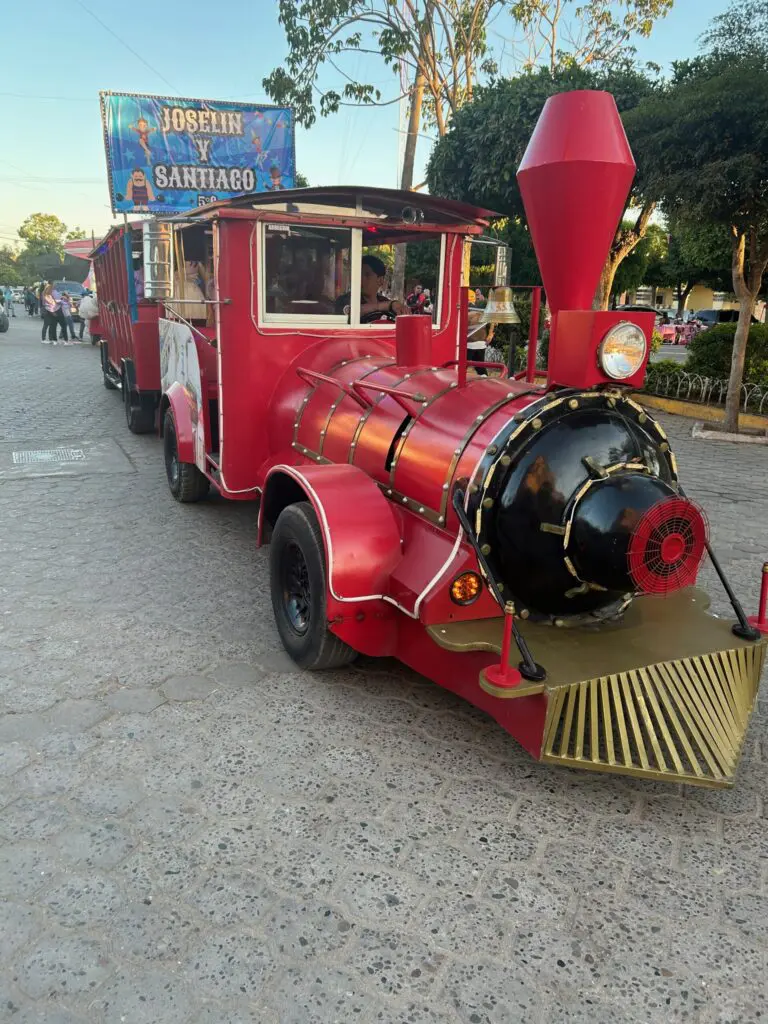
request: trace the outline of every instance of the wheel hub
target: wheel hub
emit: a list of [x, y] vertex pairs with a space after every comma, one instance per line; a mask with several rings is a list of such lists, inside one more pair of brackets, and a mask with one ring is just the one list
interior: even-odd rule
[[311, 595], [308, 569], [303, 553], [297, 544], [292, 543], [288, 545], [283, 563], [282, 582], [283, 597], [286, 613], [293, 629], [298, 633], [302, 635], [308, 631], [310, 620], [310, 605]]

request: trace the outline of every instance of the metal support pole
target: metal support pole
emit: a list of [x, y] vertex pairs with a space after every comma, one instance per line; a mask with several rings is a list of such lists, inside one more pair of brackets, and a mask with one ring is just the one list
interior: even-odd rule
[[531, 311], [529, 332], [526, 377], [527, 383], [535, 383], [535, 378], [539, 325], [542, 286], [534, 286], [532, 289], [531, 304]]
[[460, 289], [458, 326], [459, 338], [459, 346], [457, 372], [459, 388], [465, 386], [467, 378], [467, 349], [468, 325], [469, 287], [463, 285]]

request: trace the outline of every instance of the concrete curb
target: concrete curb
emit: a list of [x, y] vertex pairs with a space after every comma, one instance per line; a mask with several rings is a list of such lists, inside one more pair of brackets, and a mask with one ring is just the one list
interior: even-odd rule
[[762, 437], [749, 434], [738, 434], [714, 430], [706, 429], [705, 424], [701, 422], [696, 422], [693, 427], [692, 434], [694, 438], [752, 444], [768, 446], [768, 434]]
[[[713, 423], [722, 423], [724, 419], [724, 408], [716, 406], [707, 406], [697, 403], [661, 396], [653, 395], [640, 391], [632, 393], [632, 398], [644, 406], [671, 414]], [[768, 417], [742, 412], [739, 417], [741, 427], [768, 431]], [[719, 438], [725, 436], [718, 433]]]

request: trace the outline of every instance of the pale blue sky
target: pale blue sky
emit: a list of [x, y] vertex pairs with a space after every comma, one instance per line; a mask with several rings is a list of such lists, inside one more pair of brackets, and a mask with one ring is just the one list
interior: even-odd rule
[[[42, 0], [31, 7], [11, 2], [3, 14], [3, 44], [0, 59], [0, 245], [14, 238], [18, 225], [30, 212], [49, 212], [98, 235], [111, 223], [98, 99], [99, 89], [219, 99], [266, 101], [260, 81], [285, 56], [286, 48], [274, 0], [128, 0], [83, 0], [84, 4], [137, 53], [132, 53], [90, 15], [79, 0]], [[399, 112], [396, 105], [380, 109], [348, 109], [297, 133], [297, 165], [313, 184], [355, 183], [394, 187], [398, 184]], [[724, 9], [727, 0], [676, 0], [673, 11], [638, 48], [641, 58], [668, 66], [672, 60], [692, 55], [710, 18]], [[370, 62], [369, 78], [389, 96], [396, 95], [397, 79], [374, 57], [354, 57], [348, 68], [354, 74], [356, 61]], [[501, 49], [501, 37], [512, 33], [513, 26], [503, 16], [494, 23], [495, 42]], [[422, 170], [432, 143], [421, 138], [418, 156]]]

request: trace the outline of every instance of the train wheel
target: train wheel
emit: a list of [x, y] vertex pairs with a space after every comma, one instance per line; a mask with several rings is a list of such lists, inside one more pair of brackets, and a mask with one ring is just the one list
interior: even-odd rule
[[316, 515], [308, 502], [287, 506], [278, 517], [270, 543], [270, 580], [272, 604], [279, 635], [288, 654], [300, 667], [310, 670], [337, 668], [349, 664], [356, 656], [356, 652], [328, 629], [326, 606], [326, 567], [323, 541]]
[[[145, 396], [134, 396], [126, 381], [123, 385], [124, 407], [127, 425], [130, 431], [137, 434], [153, 432], [155, 424], [154, 405], [147, 401]], [[133, 402], [135, 397], [137, 401]]]
[[175, 422], [170, 407], [165, 414], [163, 431], [164, 439], [164, 457], [167, 477], [170, 491], [176, 500], [183, 503], [199, 501], [207, 495], [210, 485], [209, 480], [192, 464], [179, 461]]

